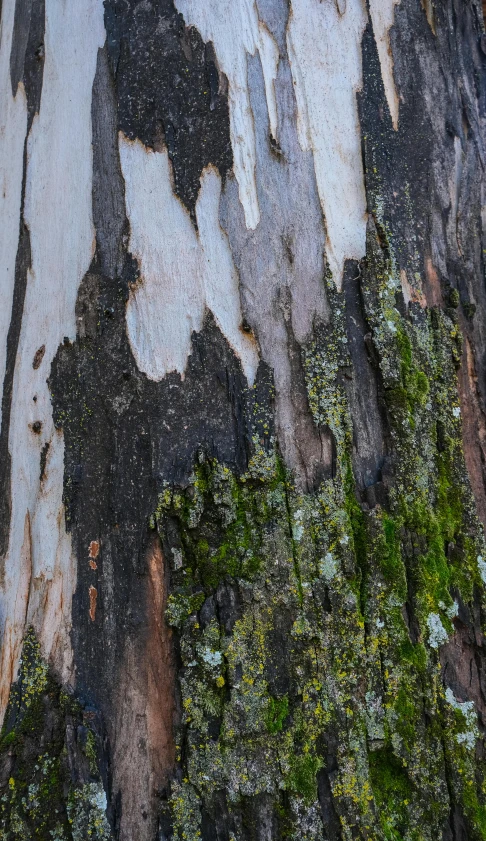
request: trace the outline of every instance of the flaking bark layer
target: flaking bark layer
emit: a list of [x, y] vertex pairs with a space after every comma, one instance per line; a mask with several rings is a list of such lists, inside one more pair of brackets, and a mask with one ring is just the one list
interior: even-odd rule
[[[76, 294], [76, 333], [59, 346], [50, 370], [49, 386], [56, 433], [64, 439], [63, 510], [77, 566], [70, 638], [74, 663], [69, 686], [45, 659], [35, 629], [27, 624], [17, 680], [12, 685], [0, 742], [0, 841], [27, 839], [146, 841], [352, 841], [480, 841], [486, 837], [485, 511], [486, 304], [481, 206], [484, 201], [485, 34], [479, 3], [454, 0], [435, 5], [417, 0], [397, 4], [389, 33], [399, 117], [394, 127], [371, 16], [360, 43], [362, 86], [355, 96], [366, 203], [364, 254], [345, 261], [340, 285], [328, 267], [329, 229], [320, 206], [312, 142], [302, 142], [302, 102], [295, 99], [295, 45], [289, 49], [288, 32], [296, 10], [277, 0], [238, 4], [269, 44], [272, 38], [280, 56], [273, 89], [281, 135], [272, 135], [263, 40], [245, 60], [248, 102], [254, 130], [259, 228], [247, 229], [235, 179], [230, 124], [234, 80], [220, 71], [216, 49], [166, 0], [105, 0], [106, 45], [99, 51], [92, 98], [94, 256]], [[223, 191], [217, 234], [229, 246], [242, 293], [242, 330], [254, 342], [260, 358], [254, 382], [248, 383], [240, 359], [209, 309], [201, 330], [193, 332], [186, 369], [154, 380], [138, 369], [126, 331], [127, 302], [145, 278], [129, 249], [130, 215], [119, 156], [121, 137], [149, 156], [169, 152], [174, 191], [194, 220], [201, 177], [208, 166], [219, 170]], [[0, 557], [8, 551], [11, 493], [9, 438], [10, 408], [26, 286], [31, 281], [30, 235], [22, 211], [0, 433]], [[13, 94], [24, 83], [30, 127], [42, 103], [44, 5], [17, 0], [9, 70]], [[49, 476], [49, 441], [36, 471], [42, 489]], [[25, 615], [42, 577], [31, 572]], [[38, 370], [45, 348], [40, 335], [32, 370]], [[303, 288], [312, 299], [314, 318], [298, 295]], [[297, 277], [319, 267], [319, 283]], [[288, 195], [281, 220], [275, 210]], [[348, 12], [337, 0], [339, 21]]]

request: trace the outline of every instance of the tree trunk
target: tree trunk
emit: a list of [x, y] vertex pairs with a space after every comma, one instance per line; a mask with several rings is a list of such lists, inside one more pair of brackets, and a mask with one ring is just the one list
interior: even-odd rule
[[0, 380], [3, 384], [0, 441], [0, 839], [200, 841], [474, 841], [486, 838], [486, 544], [486, 378], [485, 190], [486, 38], [480, 0], [143, 0], [2, 0], [0, 53], [0, 276]]

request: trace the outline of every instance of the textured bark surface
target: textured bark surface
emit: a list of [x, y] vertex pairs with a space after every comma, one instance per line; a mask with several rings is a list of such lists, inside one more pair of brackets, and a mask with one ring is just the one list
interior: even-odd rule
[[27, 839], [142, 841], [352, 841], [474, 841], [486, 838], [486, 372], [485, 197], [486, 37], [480, 0], [103, 0], [2, 0], [0, 47], [0, 211], [0, 379], [2, 383], [0, 464], [0, 841]]

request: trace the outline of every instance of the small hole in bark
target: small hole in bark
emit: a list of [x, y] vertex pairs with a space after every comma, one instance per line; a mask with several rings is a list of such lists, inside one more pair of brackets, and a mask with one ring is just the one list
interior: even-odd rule
[[38, 434], [41, 432], [42, 428], [42, 423], [39, 421], [35, 421], [32, 425], [32, 429], [34, 433]]

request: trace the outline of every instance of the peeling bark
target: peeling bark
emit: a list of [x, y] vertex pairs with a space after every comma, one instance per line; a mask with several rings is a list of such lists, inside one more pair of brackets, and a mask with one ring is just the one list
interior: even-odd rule
[[477, 0], [291, 0], [68, 0], [0, 1], [0, 209], [0, 380], [2, 384], [0, 454], [0, 839], [187, 841], [375, 840], [384, 841], [479, 841], [486, 838], [485, 749], [486, 426], [485, 139], [486, 54], [483, 10]]

